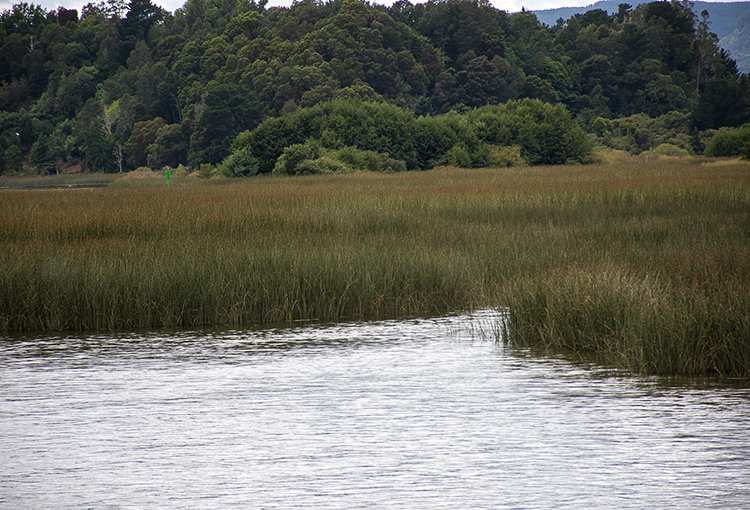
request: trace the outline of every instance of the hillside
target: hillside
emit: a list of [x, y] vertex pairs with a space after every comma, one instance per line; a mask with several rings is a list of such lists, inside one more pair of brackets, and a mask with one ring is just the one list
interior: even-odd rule
[[673, 153], [701, 153], [717, 128], [735, 128], [750, 121], [750, 84], [703, 21], [683, 2], [654, 2], [609, 15], [599, 9], [571, 17], [563, 26], [547, 27], [531, 12], [506, 13], [480, 0], [451, 0], [414, 4], [401, 0], [390, 7], [353, 0], [299, 1], [290, 8], [269, 8], [249, 0], [191, 0], [172, 14], [145, 0], [107, 0], [86, 6], [81, 13], [61, 8], [52, 12], [25, 2], [0, 15], [0, 171], [49, 173], [82, 171], [113, 172], [166, 167], [219, 168], [236, 176], [284, 170], [289, 173], [341, 170], [341, 163], [360, 168], [421, 169], [448, 162], [458, 165], [587, 162], [586, 132], [599, 143], [637, 153], [664, 146]]
[[[750, 2], [699, 2], [693, 2], [693, 11], [699, 16], [704, 9], [709, 12], [710, 29], [718, 36], [720, 46], [730, 52], [732, 58], [736, 60], [740, 71], [746, 74], [750, 72]], [[610, 1], [600, 1], [584, 7], [572, 7], [533, 11], [541, 22], [549, 26], [554, 26], [561, 17], [565, 21], [577, 14], [582, 14], [591, 10], [600, 9], [610, 14], [618, 13], [619, 6], [626, 0], [612, 0]], [[628, 3], [634, 6], [647, 2], [640, 0], [633, 0]]]
[[740, 71], [747, 74], [750, 73], [750, 10], [749, 10], [739, 17], [735, 28], [731, 33], [720, 39], [721, 46], [729, 51], [732, 56], [736, 61]]

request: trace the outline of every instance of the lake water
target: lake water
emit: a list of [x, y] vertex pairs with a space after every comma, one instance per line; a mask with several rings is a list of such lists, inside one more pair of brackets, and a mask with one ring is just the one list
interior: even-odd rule
[[750, 504], [750, 390], [739, 388], [666, 385], [657, 379], [632, 377], [554, 357], [537, 357], [509, 350], [491, 339], [487, 326], [498, 319], [488, 310], [469, 315], [396, 321], [346, 323], [244, 331], [90, 335], [0, 339], [0, 508], [399, 508], [427, 509], [510, 508], [747, 508]]

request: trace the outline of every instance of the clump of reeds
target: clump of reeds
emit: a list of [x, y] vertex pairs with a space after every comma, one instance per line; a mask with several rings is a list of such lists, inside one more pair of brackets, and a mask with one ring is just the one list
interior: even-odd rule
[[514, 344], [597, 352], [612, 363], [636, 372], [692, 375], [709, 374], [750, 377], [750, 299], [750, 165], [712, 167], [671, 161], [657, 164], [628, 161], [616, 165], [466, 170], [443, 168], [425, 172], [221, 180], [186, 180], [173, 187], [93, 190], [0, 190], [0, 331], [125, 329], [165, 327], [239, 326], [280, 321], [362, 319], [445, 313], [491, 305], [510, 306], [510, 339]]
[[[114, 329], [177, 326], [233, 325], [311, 319], [371, 318], [445, 312], [487, 300], [466, 273], [482, 270], [462, 252], [440, 246], [443, 236], [437, 230], [420, 231], [420, 221], [410, 217], [398, 197], [351, 194], [351, 189], [339, 196], [325, 197], [328, 187], [310, 179], [298, 182], [265, 181], [165, 190], [90, 190], [71, 193], [49, 191], [45, 196], [8, 192], [9, 221], [1, 223], [5, 249], [0, 254], [0, 326], [5, 330]], [[427, 233], [438, 236], [433, 247], [422, 237]]]
[[750, 306], [746, 292], [734, 285], [724, 289], [712, 288], [678, 287], [660, 277], [605, 264], [604, 266], [580, 267], [556, 270], [545, 278], [521, 278], [509, 285], [504, 300], [511, 308], [509, 344], [541, 346], [555, 350], [570, 350], [594, 353], [610, 364], [641, 374], [716, 375], [732, 377], [747, 377], [750, 364], [750, 321], [747, 315]]

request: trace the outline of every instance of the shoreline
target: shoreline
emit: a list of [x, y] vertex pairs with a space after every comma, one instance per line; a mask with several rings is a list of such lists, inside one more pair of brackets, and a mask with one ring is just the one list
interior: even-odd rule
[[43, 198], [29, 190], [5, 190], [0, 212], [0, 331], [120, 330], [152, 328], [237, 327], [267, 323], [370, 319], [448, 313], [487, 306], [511, 308], [511, 345], [597, 353], [612, 364], [635, 373], [670, 375], [714, 375], [750, 378], [750, 252], [750, 164], [706, 165], [669, 160], [648, 163], [635, 161], [606, 165], [466, 170], [444, 167], [424, 172], [224, 180], [176, 179], [178, 186], [98, 189], [69, 195], [66, 189], [48, 189]]

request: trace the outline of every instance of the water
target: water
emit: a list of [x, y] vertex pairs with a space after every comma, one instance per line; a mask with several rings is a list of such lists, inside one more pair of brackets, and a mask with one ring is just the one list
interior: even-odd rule
[[477, 332], [488, 325], [487, 311], [475, 316], [328, 325], [253, 331], [102, 336], [72, 336], [0, 340], [0, 508], [400, 508], [438, 509], [499, 508], [747, 508], [750, 503], [750, 394], [747, 389], [666, 386], [653, 379], [633, 378], [553, 357], [537, 357], [511, 352]]

